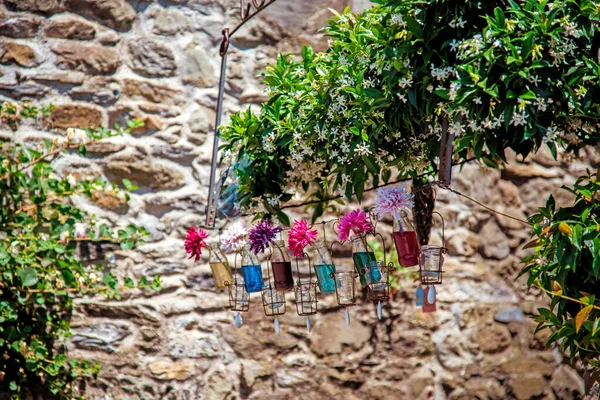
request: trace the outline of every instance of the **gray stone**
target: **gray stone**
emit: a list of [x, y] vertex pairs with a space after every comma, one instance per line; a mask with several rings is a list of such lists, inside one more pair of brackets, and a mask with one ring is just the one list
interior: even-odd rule
[[14, 38], [30, 38], [35, 36], [38, 30], [41, 21], [39, 18], [32, 16], [28, 16], [24, 17], [11, 17], [0, 21], [0, 36], [6, 36]]
[[193, 144], [202, 145], [205, 141], [207, 137], [212, 131], [214, 128], [215, 114], [214, 110], [203, 107], [194, 111], [191, 115], [188, 121], [190, 133], [188, 138]]
[[121, 36], [116, 32], [112, 30], [107, 28], [98, 29], [96, 36], [97, 42], [103, 45], [109, 46], [113, 46], [121, 40]]
[[134, 20], [136, 17], [136, 13], [132, 6], [125, 0], [68, 0], [69, 7], [76, 12], [81, 14], [87, 18], [95, 20], [102, 24], [119, 31], [126, 31], [130, 29]]
[[198, 45], [194, 42], [190, 42], [186, 47], [184, 51], [183, 70], [183, 78], [185, 83], [188, 83], [201, 88], [212, 87], [216, 84], [216, 78], [214, 70], [208, 56], [201, 46]]
[[0, 83], [0, 93], [6, 96], [17, 99], [38, 98], [44, 96], [49, 90], [48, 88], [37, 84], [34, 82], [19, 82], [21, 83], [11, 84]]
[[155, 10], [152, 16], [152, 33], [159, 35], [173, 36], [180, 32], [190, 31], [191, 27], [191, 20], [179, 10], [175, 8], [171, 8], [165, 9], [162, 8]]
[[[120, 82], [111, 77], [95, 76], [87, 80], [83, 86], [73, 88], [69, 93], [71, 98], [82, 101], [92, 102], [103, 105], [115, 103], [120, 98], [122, 89]], [[113, 123], [108, 126], [113, 126]]]
[[127, 46], [130, 56], [128, 60], [128, 64], [132, 70], [143, 76], [150, 77], [159, 77], [174, 76], [177, 70], [177, 66], [174, 55], [171, 49], [162, 43], [152, 39], [144, 37], [137, 37], [129, 40]]
[[504, 323], [508, 323], [514, 321], [518, 322], [522, 322], [524, 317], [522, 309], [518, 307], [503, 307], [498, 310], [495, 315], [495, 320]]
[[508, 243], [508, 239], [506, 236], [498, 226], [494, 220], [491, 220], [487, 222], [479, 233], [480, 240], [482, 244], [482, 252], [485, 257], [500, 260], [505, 259], [510, 253], [510, 247]]
[[54, 18], [48, 21], [44, 29], [46, 36], [56, 38], [82, 40], [89, 40], [94, 38], [96, 34], [96, 31], [93, 24], [79, 18], [67, 17], [62, 17], [58, 18]]
[[131, 334], [127, 327], [109, 323], [96, 323], [93, 325], [80, 327], [75, 330], [75, 334], [71, 340], [78, 347], [91, 350], [100, 350], [109, 352], [113, 352], [117, 351], [124, 338]]
[[166, 345], [167, 350], [171, 357], [176, 358], [214, 358], [219, 357], [222, 350], [218, 340], [216, 336], [196, 331], [177, 331], [169, 333]]
[[63, 42], [52, 47], [52, 51], [57, 55], [57, 64], [60, 68], [75, 70], [94, 75], [102, 75], [113, 74], [119, 66], [120, 61], [117, 53], [112, 49], [106, 47], [85, 45], [71, 42]]

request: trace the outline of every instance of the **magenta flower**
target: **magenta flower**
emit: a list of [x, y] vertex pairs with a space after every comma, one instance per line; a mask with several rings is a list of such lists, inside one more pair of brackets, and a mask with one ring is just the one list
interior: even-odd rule
[[256, 254], [264, 252], [269, 245], [273, 244], [273, 241], [277, 234], [281, 232], [282, 228], [277, 225], [273, 225], [268, 219], [264, 219], [258, 223], [253, 227], [249, 231], [250, 249]]
[[293, 225], [288, 234], [288, 247], [294, 257], [303, 257], [303, 251], [306, 246], [311, 245], [316, 241], [318, 232], [315, 230], [310, 230], [310, 227], [307, 222], [303, 220], [299, 221], [295, 220]]
[[197, 230], [193, 226], [187, 230], [186, 238], [185, 240], [184, 247], [187, 253], [190, 254], [190, 258], [195, 257], [195, 262], [199, 261], [200, 259], [202, 249], [207, 246], [207, 243], [203, 240], [209, 236], [201, 227]]
[[359, 210], [355, 210], [349, 213], [348, 213], [341, 218], [338, 228], [338, 239], [343, 241], [348, 240], [350, 235], [350, 231], [352, 231], [356, 234], [362, 234], [371, 231], [373, 227], [370, 221], [369, 221], [365, 212]]
[[407, 210], [414, 207], [413, 195], [407, 192], [405, 188], [406, 184], [384, 187], [377, 190], [377, 196], [375, 201], [376, 207], [374, 208], [374, 212], [380, 221], [388, 212], [396, 219], [400, 219], [402, 210]]

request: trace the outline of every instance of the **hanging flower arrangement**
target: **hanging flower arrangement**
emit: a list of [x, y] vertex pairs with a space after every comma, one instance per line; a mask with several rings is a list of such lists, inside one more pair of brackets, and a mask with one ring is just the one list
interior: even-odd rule
[[255, 254], [262, 253], [271, 245], [272, 245], [276, 235], [282, 231], [281, 226], [272, 224], [270, 220], [264, 219], [256, 224], [256, 225], [249, 230], [249, 234], [250, 248]]
[[303, 220], [299, 221], [295, 220], [293, 225], [288, 234], [288, 247], [294, 257], [302, 257], [303, 255], [304, 248], [315, 243], [317, 239], [318, 230], [311, 230], [307, 222]]
[[192, 226], [187, 231], [185, 240], [184, 247], [187, 253], [190, 254], [190, 259], [195, 257], [194, 261], [199, 262], [202, 251], [207, 245], [204, 239], [206, 239], [208, 236], [204, 229], [201, 228], [197, 229]]
[[346, 214], [341, 218], [338, 228], [338, 240], [345, 241], [349, 239], [351, 231], [358, 235], [364, 234], [373, 230], [373, 227], [370, 221], [369, 221], [365, 212], [360, 210], [355, 210]]
[[402, 216], [402, 211], [407, 211], [413, 207], [414, 207], [414, 196], [406, 191], [406, 183], [393, 186], [383, 187], [377, 190], [377, 194], [375, 202], [374, 214], [381, 220], [385, 215], [390, 214], [395, 219], [400, 219]]
[[232, 224], [224, 233], [221, 240], [221, 244], [223, 249], [227, 252], [240, 252], [247, 243], [248, 245], [248, 230], [245, 224], [239, 221]]

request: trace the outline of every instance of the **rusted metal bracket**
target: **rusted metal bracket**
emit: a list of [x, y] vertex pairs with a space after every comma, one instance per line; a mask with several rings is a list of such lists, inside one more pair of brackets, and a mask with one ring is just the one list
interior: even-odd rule
[[277, 0], [240, 0], [240, 14], [241, 22], [230, 31], [228, 27], [222, 30], [223, 37], [219, 49], [219, 53], [221, 57], [221, 65], [219, 83], [219, 89], [215, 121], [213, 145], [211, 164], [211, 171], [209, 181], [209, 188], [208, 199], [205, 211], [206, 216], [205, 229], [214, 229], [217, 217], [214, 205], [215, 195], [215, 179], [218, 159], [219, 137], [219, 129], [221, 122], [223, 103], [224, 90], [226, 77], [226, 66], [227, 54], [231, 38], [244, 24]]

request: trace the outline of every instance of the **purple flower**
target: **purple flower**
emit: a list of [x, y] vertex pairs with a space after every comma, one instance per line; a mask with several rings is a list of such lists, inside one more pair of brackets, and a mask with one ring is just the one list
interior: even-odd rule
[[264, 219], [258, 223], [253, 227], [249, 231], [250, 249], [256, 254], [264, 252], [269, 245], [273, 244], [273, 241], [277, 234], [281, 232], [282, 228], [277, 225], [273, 225], [268, 219]]

